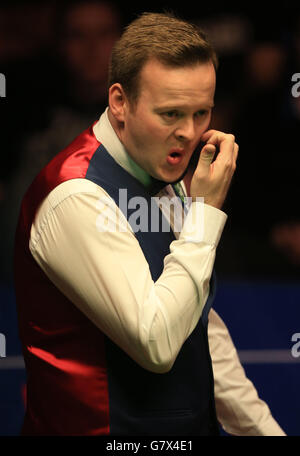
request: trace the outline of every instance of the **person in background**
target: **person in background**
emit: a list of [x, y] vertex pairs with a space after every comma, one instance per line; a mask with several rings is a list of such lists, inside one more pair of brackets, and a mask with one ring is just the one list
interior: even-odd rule
[[[94, 122], [107, 105], [107, 83], [109, 58], [114, 44], [121, 32], [121, 15], [114, 3], [103, 0], [77, 0], [70, 2], [62, 2], [53, 15], [54, 19], [55, 39], [51, 53], [52, 69], [49, 63], [47, 67], [49, 74], [45, 82], [46, 86], [43, 91], [46, 95], [44, 103], [40, 94], [39, 106], [35, 107], [36, 102], [30, 105], [26, 104], [28, 113], [23, 114], [33, 117], [30, 111], [34, 110], [34, 118], [39, 113], [37, 122], [35, 126], [27, 127], [26, 133], [22, 131], [22, 125], [15, 146], [19, 152], [14, 171], [6, 184], [5, 190], [6, 198], [1, 209], [3, 221], [1, 229], [1, 236], [3, 240], [2, 265], [1, 263], [2, 275], [11, 279], [14, 235], [20, 204], [22, 197], [36, 175], [54, 156], [57, 152], [65, 147], [84, 129]], [[40, 79], [43, 79], [43, 69], [37, 68], [41, 72]], [[37, 96], [33, 89], [32, 97]]]

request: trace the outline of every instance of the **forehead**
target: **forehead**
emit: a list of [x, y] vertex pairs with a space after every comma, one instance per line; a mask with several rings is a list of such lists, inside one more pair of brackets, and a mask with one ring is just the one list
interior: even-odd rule
[[203, 63], [190, 66], [178, 67], [171, 67], [163, 64], [155, 60], [150, 60], [144, 66], [141, 72], [140, 79], [140, 99], [151, 99], [154, 104], [161, 104], [173, 102], [183, 103], [186, 101], [205, 102], [208, 104], [213, 104], [214, 90], [215, 92], [216, 77], [215, 70], [212, 62]]

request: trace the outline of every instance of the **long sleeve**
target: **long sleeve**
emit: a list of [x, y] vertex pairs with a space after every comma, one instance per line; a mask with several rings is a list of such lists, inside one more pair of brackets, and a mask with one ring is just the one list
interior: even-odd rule
[[[163, 272], [157, 281], [153, 282], [147, 262], [132, 230], [124, 216], [102, 188], [85, 179], [73, 179], [62, 184], [50, 193], [39, 209], [31, 230], [30, 249], [34, 258], [53, 283], [101, 330], [143, 367], [154, 372], [166, 372], [171, 368], [182, 345], [195, 327], [200, 317], [209, 292], [209, 281], [214, 263], [216, 247], [219, 241], [227, 216], [217, 209], [198, 203], [192, 203], [179, 238], [170, 244], [170, 254], [165, 257]], [[204, 225], [199, 232], [193, 220], [199, 211], [203, 209]], [[123, 230], [111, 229], [116, 220], [116, 216]], [[107, 231], [103, 225], [105, 221], [111, 225]]]
[[282, 436], [286, 435], [272, 416], [269, 407], [264, 401], [260, 399], [253, 384], [246, 376], [227, 328], [218, 314], [212, 308], [209, 314], [208, 335], [214, 375], [215, 387], [215, 398], [217, 415], [218, 419], [225, 431], [230, 434], [244, 436]]

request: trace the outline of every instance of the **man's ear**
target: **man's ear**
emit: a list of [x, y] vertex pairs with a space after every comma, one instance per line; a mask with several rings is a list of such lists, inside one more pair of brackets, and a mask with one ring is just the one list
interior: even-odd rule
[[111, 112], [115, 118], [116, 119], [120, 122], [124, 122], [125, 118], [124, 114], [125, 114], [127, 108], [128, 102], [127, 98], [121, 84], [117, 83], [114, 83], [109, 89], [109, 105]]

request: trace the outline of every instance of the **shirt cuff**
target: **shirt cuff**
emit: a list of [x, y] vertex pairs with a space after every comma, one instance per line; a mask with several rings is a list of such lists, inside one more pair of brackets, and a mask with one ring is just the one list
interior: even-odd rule
[[263, 424], [260, 425], [256, 433], [251, 434], [249, 435], [260, 436], [285, 436], [287, 435], [271, 415], [268, 420], [268, 421]]
[[202, 201], [195, 201], [192, 202], [184, 222], [180, 236], [180, 240], [184, 240], [185, 242], [204, 243], [217, 246], [220, 240], [227, 219], [227, 215], [222, 211], [212, 206], [206, 204]]

